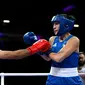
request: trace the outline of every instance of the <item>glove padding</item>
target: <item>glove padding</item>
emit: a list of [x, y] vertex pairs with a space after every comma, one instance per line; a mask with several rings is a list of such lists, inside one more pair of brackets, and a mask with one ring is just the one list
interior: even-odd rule
[[34, 32], [28, 32], [24, 34], [23, 39], [26, 44], [32, 45], [34, 43], [38, 40], [36, 34], [35, 36]]
[[41, 40], [36, 41], [33, 45], [27, 48], [27, 49], [30, 53], [30, 55], [34, 54], [38, 52], [45, 52], [49, 50], [51, 46], [49, 42], [48, 41], [44, 39], [39, 39]]

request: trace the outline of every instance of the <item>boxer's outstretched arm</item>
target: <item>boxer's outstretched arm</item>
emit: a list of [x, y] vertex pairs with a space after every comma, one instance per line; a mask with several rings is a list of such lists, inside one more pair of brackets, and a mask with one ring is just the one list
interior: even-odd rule
[[0, 59], [18, 59], [26, 57], [34, 54], [40, 51], [44, 52], [48, 50], [49, 48], [50, 50], [50, 44], [47, 40], [43, 39], [41, 39], [36, 42], [31, 46], [25, 49], [22, 49], [14, 51], [4, 51], [0, 50]]
[[20, 59], [26, 57], [30, 55], [30, 51], [29, 51], [26, 49], [19, 49], [21, 50], [11, 51], [6, 51], [0, 50], [0, 59]]

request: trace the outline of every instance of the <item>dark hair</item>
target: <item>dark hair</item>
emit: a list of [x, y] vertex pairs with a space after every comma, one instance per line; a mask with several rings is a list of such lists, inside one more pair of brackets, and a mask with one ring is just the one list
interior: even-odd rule
[[83, 52], [79, 52], [79, 56], [80, 54], [84, 54], [85, 56], [85, 53]]
[[76, 18], [72, 15], [62, 14], [59, 14], [65, 17], [66, 18], [71, 19], [69, 20], [74, 20], [75, 22]]

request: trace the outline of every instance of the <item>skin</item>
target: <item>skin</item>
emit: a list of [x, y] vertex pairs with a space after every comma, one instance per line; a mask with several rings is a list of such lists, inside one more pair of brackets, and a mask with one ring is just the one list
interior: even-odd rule
[[84, 53], [80, 53], [79, 58], [79, 64], [78, 71], [81, 72], [81, 70], [84, 66], [85, 68], [85, 57]]
[[81, 64], [85, 63], [85, 56], [82, 52], [79, 56], [79, 61]]
[[26, 49], [19, 49], [21, 50], [11, 51], [6, 51], [0, 50], [0, 59], [20, 59], [26, 57], [30, 55], [30, 52]]
[[85, 72], [81, 72], [81, 69], [85, 67], [85, 57], [84, 53], [80, 53], [79, 58], [79, 65], [78, 70], [79, 74], [84, 81], [85, 79]]

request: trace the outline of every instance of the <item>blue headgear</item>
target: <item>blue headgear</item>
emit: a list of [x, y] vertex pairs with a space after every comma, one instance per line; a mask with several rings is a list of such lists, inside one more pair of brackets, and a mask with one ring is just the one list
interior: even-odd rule
[[63, 16], [58, 14], [59, 15], [53, 16], [53, 17], [51, 21], [52, 23], [57, 22], [61, 23], [60, 24], [60, 28], [59, 31], [57, 35], [60, 36], [66, 33], [67, 32], [68, 32], [73, 29], [74, 25], [74, 20], [72, 20], [68, 19]]

